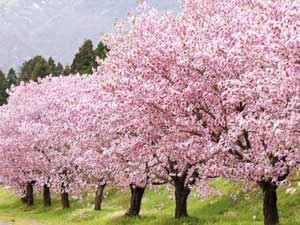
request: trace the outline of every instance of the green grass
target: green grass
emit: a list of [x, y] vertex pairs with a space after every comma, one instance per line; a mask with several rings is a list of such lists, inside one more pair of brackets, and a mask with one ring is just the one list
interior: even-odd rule
[[[134, 219], [124, 217], [129, 201], [129, 191], [123, 191], [112, 189], [107, 189], [108, 192], [103, 204], [103, 211], [99, 212], [93, 211], [93, 201], [90, 199], [71, 201], [71, 209], [65, 210], [61, 209], [59, 198], [53, 197], [53, 206], [45, 209], [42, 205], [42, 199], [40, 195], [36, 196], [35, 202], [35, 206], [29, 208], [22, 204], [19, 198], [0, 187], [0, 221], [12, 222], [16, 225], [130, 225], [142, 224], [145, 225], [194, 225], [198, 224], [209, 225], [262, 225], [262, 193], [258, 190], [254, 192], [249, 200], [244, 199], [243, 194], [239, 194], [233, 199], [228, 196], [239, 189], [226, 182], [218, 180], [214, 182], [215, 186], [221, 187], [225, 194], [224, 196], [212, 196], [205, 200], [200, 200], [191, 196], [188, 203], [188, 207], [190, 218], [186, 219], [178, 220], [173, 219], [174, 209], [174, 201], [169, 199], [165, 187], [155, 190], [147, 190], [142, 203], [141, 217]], [[278, 194], [278, 206], [282, 225], [300, 225], [300, 194], [286, 195], [283, 189], [279, 189]]]

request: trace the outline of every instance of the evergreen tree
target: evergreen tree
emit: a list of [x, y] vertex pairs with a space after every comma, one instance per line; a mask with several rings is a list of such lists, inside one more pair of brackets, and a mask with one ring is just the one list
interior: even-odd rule
[[43, 62], [43, 61], [41, 62], [37, 62], [31, 75], [31, 80], [37, 81], [39, 77], [40, 78], [43, 78], [50, 74], [51, 74], [51, 68], [47, 62]]
[[41, 56], [35, 56], [35, 57], [29, 60], [30, 61], [25, 61], [22, 66], [20, 71], [19, 81], [23, 81], [27, 82], [31, 80], [32, 80], [36, 81], [39, 77], [43, 78], [51, 73], [51, 68], [47, 61]]
[[50, 67], [51, 74], [54, 76], [58, 76], [62, 74], [64, 69], [62, 64], [59, 62], [56, 64], [54, 59], [51, 56], [48, 60], [48, 63]]
[[21, 82], [19, 81], [24, 81], [26, 82], [30, 80], [31, 74], [34, 68], [34, 63], [32, 59], [28, 60], [30, 61], [25, 61], [22, 65], [20, 69], [20, 72], [18, 81]]
[[7, 75], [7, 82], [9, 87], [12, 85], [16, 85], [17, 83], [17, 78], [15, 70], [12, 68], [11, 67]]
[[71, 69], [69, 65], [66, 65], [62, 73], [64, 76], [67, 76], [71, 74]]
[[55, 74], [54, 72], [55, 76], [59, 76], [59, 75], [63, 74], [64, 69], [62, 64], [59, 62], [58, 63], [55, 69]]
[[101, 59], [105, 59], [109, 50], [106, 45], [105, 45], [100, 41], [95, 50], [95, 54], [97, 58], [98, 57]]
[[8, 95], [6, 91], [8, 87], [8, 83], [6, 79], [5, 75], [0, 69], [0, 105], [6, 104], [7, 102]]
[[84, 74], [88, 74], [92, 73], [92, 68], [95, 67], [96, 67], [96, 58], [95, 53], [93, 47], [92, 41], [90, 40], [85, 40], [83, 44], [79, 49], [79, 51], [75, 56], [71, 66], [71, 72], [75, 74], [76, 73]]
[[55, 76], [56, 74], [55, 75], [56, 70], [56, 66], [55, 61], [51, 56], [48, 60], [48, 64], [50, 68], [50, 73]]

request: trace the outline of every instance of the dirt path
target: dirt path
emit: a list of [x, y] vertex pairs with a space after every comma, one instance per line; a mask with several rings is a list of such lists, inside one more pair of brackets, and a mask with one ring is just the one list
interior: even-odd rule
[[[27, 223], [25, 224], [37, 225], [41, 225], [41, 224], [34, 222], [36, 221], [27, 220], [23, 221], [22, 219], [22, 221]], [[14, 222], [6, 222], [0, 221], [0, 225], [12, 225], [16, 223]]]
[[10, 223], [6, 222], [1, 222], [0, 220], [0, 225], [10, 225]]

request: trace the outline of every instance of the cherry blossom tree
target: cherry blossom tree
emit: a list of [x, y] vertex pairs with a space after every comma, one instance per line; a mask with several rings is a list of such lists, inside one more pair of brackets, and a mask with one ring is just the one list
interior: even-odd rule
[[[10, 110], [8, 106], [3, 106], [1, 109], [1, 116], [2, 120], [1, 129], [1, 167], [2, 165], [1, 172], [2, 176], [4, 177], [5, 183], [21, 194], [26, 193], [24, 200], [28, 205], [32, 205], [34, 201], [33, 198], [33, 185], [35, 182], [37, 176], [41, 176], [42, 171], [40, 168], [38, 163], [39, 159], [37, 155], [33, 155], [30, 147], [30, 139], [28, 139], [33, 137], [31, 135], [34, 130], [38, 128], [37, 124], [32, 124], [31, 129], [29, 129], [28, 124], [24, 120], [25, 118], [21, 111], [18, 111], [18, 109]], [[24, 135], [20, 137], [20, 133], [24, 133]], [[11, 116], [15, 115], [16, 117]], [[15, 141], [19, 140], [20, 142]], [[18, 112], [18, 114], [14, 113]]]
[[173, 184], [175, 188], [176, 207], [175, 214], [176, 218], [187, 216], [186, 200], [192, 188], [199, 180], [204, 181], [212, 177], [216, 177], [219, 172], [215, 165], [214, 156], [221, 151], [205, 139], [205, 132], [199, 124], [190, 107], [195, 100], [190, 96], [192, 91], [189, 86], [196, 80], [189, 80], [181, 75], [181, 73], [199, 73], [198, 69], [188, 67], [182, 64], [179, 53], [184, 52], [185, 48], [183, 41], [186, 29], [183, 23], [183, 17], [174, 16], [168, 13], [161, 19], [156, 11], [152, 10], [148, 13], [142, 13], [139, 17], [131, 18], [131, 29], [126, 33], [122, 32], [110, 38], [109, 48], [111, 49], [109, 56], [101, 65], [99, 71], [104, 76], [104, 80], [110, 85], [118, 103], [120, 117], [118, 127], [125, 136], [116, 146], [115, 152], [121, 151], [125, 158], [131, 158], [129, 164], [137, 163], [140, 167], [139, 172], [148, 171], [150, 180], [158, 180]]
[[[300, 2], [296, 1], [220, 0], [215, 1], [201, 0], [184, 0], [182, 13], [176, 16], [167, 11], [162, 17], [155, 10], [143, 11], [137, 16], [129, 17], [129, 31], [123, 31], [121, 24], [116, 35], [106, 37], [108, 46], [111, 50], [107, 59], [101, 63], [102, 73], [112, 77], [116, 95], [129, 109], [123, 107], [121, 113], [127, 121], [124, 126], [131, 135], [136, 136], [138, 146], [148, 145], [145, 151], [151, 164], [160, 163], [155, 167], [159, 172], [153, 170], [153, 175], [169, 175], [175, 184], [176, 193], [184, 193], [190, 185], [186, 180], [191, 180], [194, 184], [194, 178], [208, 178], [222, 175], [238, 181], [254, 182], [263, 188], [264, 196], [264, 207], [265, 225], [278, 224], [278, 216], [276, 204], [276, 188], [287, 181], [288, 175], [298, 169], [298, 143], [297, 139], [298, 113], [298, 103], [299, 33]], [[176, 217], [187, 215], [184, 209], [178, 214], [176, 209]], [[179, 199], [185, 198], [185, 194], [177, 194]]]
[[4, 153], [8, 152], [13, 155], [20, 151], [19, 156], [23, 159], [27, 159], [31, 164], [28, 165], [19, 160], [19, 166], [27, 170], [35, 172], [32, 180], [38, 186], [50, 187], [54, 191], [62, 194], [62, 204], [64, 208], [69, 208], [68, 192], [74, 193], [79, 192], [84, 188], [90, 187], [96, 183], [105, 184], [106, 175], [109, 168], [101, 154], [102, 149], [105, 144], [104, 132], [100, 129], [106, 124], [102, 117], [106, 111], [101, 109], [101, 99], [105, 96], [101, 94], [100, 82], [96, 76], [73, 76], [69, 77], [49, 77], [34, 83], [23, 84], [11, 90], [9, 102], [2, 111], [7, 117], [7, 123], [3, 123], [2, 131], [3, 145]]

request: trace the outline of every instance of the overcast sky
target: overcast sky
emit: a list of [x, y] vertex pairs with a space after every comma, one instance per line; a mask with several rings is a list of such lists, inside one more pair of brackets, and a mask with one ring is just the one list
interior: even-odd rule
[[[99, 40], [102, 34], [113, 32], [113, 24], [116, 19], [124, 20], [129, 12], [135, 12], [137, 5], [137, 0], [0, 0], [0, 68], [6, 72], [11, 67], [18, 68], [24, 60], [28, 59], [33, 56], [39, 54], [45, 57], [52, 56], [55, 60], [70, 64], [74, 55], [85, 38], [92, 39], [95, 45]], [[168, 9], [175, 11], [179, 11], [179, 5], [176, 0], [149, 0], [149, 5], [159, 9], [161, 11]]]

